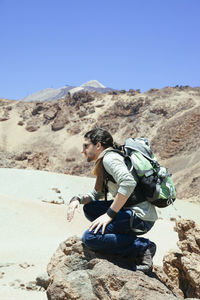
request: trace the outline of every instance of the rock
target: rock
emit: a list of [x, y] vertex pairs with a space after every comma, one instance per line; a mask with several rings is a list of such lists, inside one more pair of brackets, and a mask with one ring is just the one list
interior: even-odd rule
[[48, 153], [42, 152], [37, 152], [39, 153], [34, 153], [29, 156], [28, 159], [28, 165], [34, 168], [34, 169], [41, 170], [45, 168], [49, 162], [49, 158]]
[[19, 126], [23, 126], [24, 124], [25, 123], [21, 120], [17, 123]]
[[20, 267], [26, 269], [30, 267], [30, 264], [29, 264], [25, 262], [26, 263], [20, 264], [19, 265]]
[[44, 114], [44, 118], [48, 120], [53, 120], [56, 116], [58, 112], [59, 108], [56, 104], [55, 106], [49, 108]]
[[175, 300], [177, 298], [171, 290], [166, 287], [153, 272], [150, 277], [140, 272], [135, 272], [131, 270], [134, 265], [132, 260], [127, 258], [122, 259], [121, 257], [115, 256], [106, 256], [102, 254], [93, 252], [84, 246], [79, 238], [75, 237], [71, 237], [61, 244], [51, 259], [51, 260], [47, 267], [47, 270], [50, 277], [50, 283], [47, 290], [47, 296], [49, 300], [65, 300], [63, 299], [95, 300], [99, 299], [106, 300], [131, 300], [129, 299], [139, 300], [143, 299], [148, 300], [152, 299], [159, 300]]
[[66, 124], [70, 122], [69, 121], [67, 115], [61, 111], [59, 111], [56, 116], [52, 125], [52, 130], [55, 131], [59, 130], [65, 127]]
[[25, 129], [30, 132], [33, 132], [38, 130], [40, 126], [39, 126], [37, 121], [35, 120], [31, 120], [29, 121], [28, 121], [26, 126]]
[[70, 126], [67, 130], [68, 133], [72, 135], [79, 134], [81, 131], [80, 124], [78, 123], [74, 123], [72, 127]]
[[4, 117], [0, 117], [0, 121], [5, 121], [9, 120], [9, 117], [3, 116]]
[[56, 120], [52, 125], [52, 127], [51, 127], [53, 131], [57, 131], [64, 128], [65, 126], [65, 122], [61, 120]]
[[163, 269], [172, 282], [179, 288], [183, 291], [185, 297], [193, 297], [200, 298], [200, 228], [194, 221], [190, 220], [185, 220], [181, 219], [176, 222], [175, 230], [178, 232], [179, 240], [178, 245], [181, 251], [171, 251], [164, 256], [163, 263]]
[[38, 105], [37, 103], [36, 106], [33, 110], [32, 113], [32, 115], [36, 115], [37, 114], [41, 111], [43, 110], [43, 106], [40, 104]]
[[13, 263], [0, 263], [0, 268], [10, 267], [11, 266], [15, 264]]
[[51, 189], [57, 193], [61, 193], [61, 191], [57, 188], [53, 188]]
[[25, 153], [21, 153], [21, 154], [15, 156], [14, 159], [20, 161], [28, 160], [27, 159], [27, 155]]
[[44, 274], [40, 274], [36, 279], [36, 285], [37, 285], [44, 288], [45, 290], [47, 289], [50, 282], [50, 279], [48, 275], [46, 274], [48, 273], [42, 273]]
[[79, 91], [81, 92], [74, 93], [71, 99], [70, 98], [71, 102], [68, 104], [72, 105], [77, 104], [81, 104], [90, 102], [94, 101], [94, 97], [91, 92], [85, 91]]
[[36, 282], [32, 281], [31, 281], [27, 283], [26, 284], [25, 286], [27, 290], [37, 290]]

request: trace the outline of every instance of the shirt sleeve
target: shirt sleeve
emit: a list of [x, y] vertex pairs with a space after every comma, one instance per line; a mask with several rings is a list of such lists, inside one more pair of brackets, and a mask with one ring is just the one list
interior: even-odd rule
[[103, 199], [105, 196], [106, 195], [102, 192], [97, 192], [94, 188], [92, 191], [87, 193], [88, 197], [89, 195], [92, 200], [93, 201], [100, 200], [98, 199]]
[[124, 162], [124, 158], [119, 154], [114, 152], [109, 152], [104, 156], [103, 160], [103, 164], [105, 169], [114, 179], [116, 183], [119, 187], [118, 188], [118, 192], [125, 196], [129, 197], [134, 190], [137, 183], [135, 179], [131, 173], [129, 172], [127, 167]]

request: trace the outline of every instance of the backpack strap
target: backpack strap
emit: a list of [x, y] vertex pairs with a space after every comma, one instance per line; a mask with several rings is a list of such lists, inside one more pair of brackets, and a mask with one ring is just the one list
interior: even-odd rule
[[[108, 181], [110, 181], [114, 183], [116, 183], [116, 182], [112, 175], [109, 174], [106, 170], [103, 164], [103, 160], [102, 159], [102, 164], [104, 172], [104, 180], [105, 178], [104, 183], [105, 199], [105, 201], [107, 201], [108, 187]], [[115, 149], [111, 150], [110, 150], [106, 152], [106, 154], [110, 152], [114, 152], [119, 154], [124, 157], [125, 156], [122, 151]]]

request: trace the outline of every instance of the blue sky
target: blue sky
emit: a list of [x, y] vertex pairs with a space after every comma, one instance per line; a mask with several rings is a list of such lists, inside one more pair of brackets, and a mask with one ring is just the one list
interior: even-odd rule
[[15, 99], [22, 98], [40, 90], [51, 87], [58, 88], [68, 84], [76, 86], [94, 78], [106, 86], [118, 89], [139, 89], [145, 91], [151, 88], [161, 88], [167, 86], [183, 85], [200, 86], [200, 0], [91, 0], [0, 0], [0, 97]]

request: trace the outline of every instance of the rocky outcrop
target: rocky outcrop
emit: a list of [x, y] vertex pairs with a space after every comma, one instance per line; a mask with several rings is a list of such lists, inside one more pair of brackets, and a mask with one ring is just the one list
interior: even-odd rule
[[[200, 107], [187, 111], [182, 115], [171, 122], [160, 128], [156, 137], [153, 141], [162, 158], [169, 158], [173, 156], [177, 155], [184, 151], [188, 153], [193, 150], [198, 150], [200, 145], [200, 130], [199, 132], [200, 124]], [[189, 100], [188, 106], [191, 104]], [[167, 139], [167, 145], [165, 142]], [[191, 142], [195, 140], [195, 143]]]
[[[80, 155], [76, 155], [76, 161], [66, 163], [62, 145], [58, 145], [58, 141], [65, 143], [66, 157], [72, 149], [72, 143], [66, 143], [64, 139], [75, 141], [76, 135], [83, 136], [87, 131], [99, 126], [109, 130], [116, 142], [122, 144], [126, 138], [143, 136], [149, 138], [153, 150], [160, 163], [168, 167], [173, 176], [177, 191], [178, 198], [190, 199], [192, 201], [199, 202], [200, 165], [199, 159], [200, 151], [200, 108], [199, 104], [200, 88], [194, 88], [177, 86], [175, 87], [166, 87], [162, 89], [152, 89], [144, 93], [134, 90], [127, 92], [125, 90], [102, 94], [86, 91], [82, 91], [72, 94], [66, 94], [65, 98], [54, 101], [42, 102], [40, 98], [35, 102], [22, 102], [0, 99], [0, 151], [6, 151], [0, 159], [0, 166], [22, 168], [31, 167], [27, 160], [13, 160], [15, 152], [34, 151], [48, 152], [50, 163], [45, 166], [45, 170], [80, 175], [80, 168], [82, 175], [90, 176], [91, 167], [84, 165]], [[12, 148], [12, 137], [16, 125], [17, 142]], [[81, 141], [77, 136], [76, 150], [80, 152], [81, 148]], [[7, 157], [7, 151], [12, 151], [12, 159]]]
[[122, 258], [115, 256], [105, 256], [99, 253], [96, 253], [84, 247], [79, 238], [73, 237], [62, 243], [53, 256], [47, 268], [48, 273], [50, 277], [50, 283], [47, 290], [47, 296], [49, 300], [62, 300], [66, 299], [95, 300], [99, 299], [106, 300], [131, 300], [129, 299], [139, 300], [143, 299], [148, 300], [152, 299], [159, 300], [170, 300], [181, 299], [181, 291], [177, 292], [173, 291], [168, 288], [166, 283], [162, 283], [162, 282], [155, 272], [148, 276], [139, 271], [135, 272], [131, 270], [133, 267], [133, 262], [129, 259], [122, 260]]
[[183, 291], [185, 297], [200, 298], [200, 228], [194, 221], [190, 220], [184, 220], [182, 219], [177, 221], [175, 229], [178, 233], [179, 239], [178, 245], [181, 251], [172, 251], [165, 255], [163, 262], [163, 268], [165, 272], [174, 284]]
[[49, 158], [48, 153], [42, 152], [37, 152], [39, 153], [34, 153], [29, 156], [28, 159], [28, 164], [29, 168], [31, 165], [34, 169], [38, 170], [44, 170], [47, 165], [49, 161]]

